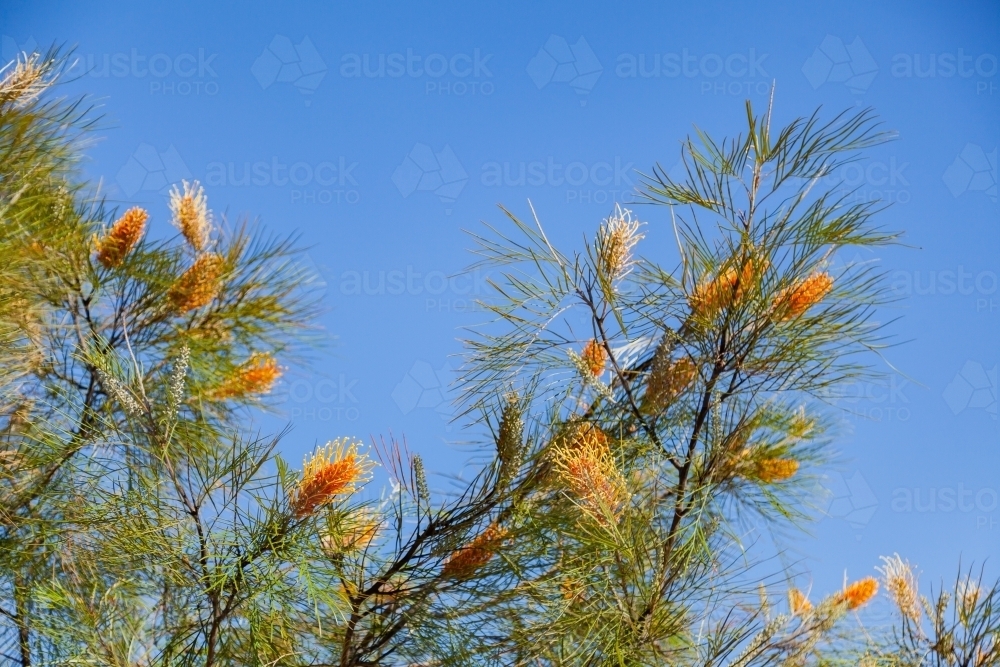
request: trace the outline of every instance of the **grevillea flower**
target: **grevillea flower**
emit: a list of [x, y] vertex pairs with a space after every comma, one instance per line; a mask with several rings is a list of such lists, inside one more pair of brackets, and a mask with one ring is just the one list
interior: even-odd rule
[[740, 269], [730, 267], [712, 279], [704, 281], [696, 286], [689, 298], [689, 303], [693, 314], [697, 316], [710, 317], [724, 308], [738, 304], [753, 285], [755, 264], [747, 260]]
[[494, 523], [488, 527], [468, 544], [452, 553], [443, 566], [442, 575], [447, 578], [465, 579], [471, 576], [490, 561], [508, 534], [507, 529]]
[[358, 453], [358, 443], [346, 438], [333, 440], [317, 450], [315, 454], [305, 462], [302, 478], [291, 494], [291, 507], [295, 518], [301, 518], [312, 515], [319, 507], [334, 501], [339, 496], [349, 495], [356, 491], [357, 487], [368, 480], [373, 464], [366, 455]]
[[755, 461], [755, 471], [757, 478], [764, 482], [769, 483], [786, 480], [795, 475], [800, 465], [798, 461], [792, 459], [772, 458], [766, 458]]
[[341, 525], [331, 527], [329, 531], [321, 537], [321, 545], [328, 554], [342, 554], [366, 549], [375, 538], [384, 524], [380, 517], [369, 509], [362, 509], [343, 521]]
[[224, 260], [218, 255], [214, 253], [204, 253], [197, 258], [193, 265], [179, 277], [175, 281], [168, 291], [167, 297], [171, 304], [178, 313], [183, 313], [203, 306], [211, 302], [217, 295], [220, 287], [219, 282], [223, 270]]
[[211, 215], [207, 206], [207, 199], [204, 190], [197, 180], [192, 183], [182, 181], [183, 191], [174, 186], [171, 191], [169, 204], [173, 215], [172, 221], [193, 249], [199, 253], [205, 250], [208, 244], [212, 226]]
[[632, 219], [630, 211], [616, 206], [615, 215], [605, 220], [598, 232], [596, 245], [597, 249], [597, 259], [599, 268], [611, 284], [627, 275], [631, 270], [634, 263], [632, 257], [632, 249], [643, 237], [638, 231], [640, 223]]
[[127, 255], [138, 242], [143, 235], [148, 217], [148, 213], [140, 207], [133, 207], [123, 214], [102, 237], [95, 239], [94, 243], [97, 254], [97, 260], [106, 268], [113, 268], [119, 266]]
[[645, 412], [654, 413], [661, 411], [669, 405], [684, 391], [689, 387], [697, 375], [697, 366], [688, 355], [673, 361], [664, 355], [657, 354], [654, 358], [648, 379], [642, 407]]
[[583, 349], [581, 356], [592, 376], [596, 377], [600, 377], [604, 371], [607, 360], [607, 354], [604, 347], [594, 339], [591, 339]]
[[909, 563], [903, 560], [896, 554], [892, 557], [881, 556], [884, 566], [876, 569], [883, 574], [883, 582], [893, 601], [902, 614], [915, 622], [919, 620], [921, 613], [917, 588], [917, 580]]
[[835, 600], [839, 603], [845, 603], [849, 610], [854, 610], [859, 608], [864, 605], [874, 597], [878, 590], [878, 581], [872, 577], [866, 577], [848, 585], [839, 593], [835, 596]]
[[830, 291], [833, 285], [833, 279], [827, 272], [816, 272], [799, 282], [778, 292], [772, 303], [772, 309], [779, 320], [784, 321], [792, 319], [801, 315], [814, 305], [822, 300]]
[[224, 383], [213, 392], [213, 396], [220, 399], [263, 394], [268, 393], [277, 379], [281, 376], [282, 372], [275, 359], [272, 355], [265, 353], [253, 353], [249, 360], [236, 369], [233, 375], [226, 379]]
[[793, 615], [801, 615], [809, 612], [814, 608], [805, 594], [795, 588], [791, 588], [788, 592], [790, 610]]
[[606, 437], [600, 429], [581, 432], [577, 438], [561, 440], [554, 453], [555, 468], [560, 480], [582, 504], [586, 511], [599, 518], [609, 511], [614, 514], [618, 513], [627, 499], [627, 488], [625, 480], [615, 462]]

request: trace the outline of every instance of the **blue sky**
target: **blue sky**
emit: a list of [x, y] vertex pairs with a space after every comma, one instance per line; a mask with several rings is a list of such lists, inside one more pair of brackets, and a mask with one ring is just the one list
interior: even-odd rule
[[[573, 244], [634, 191], [637, 170], [677, 163], [679, 143], [695, 123], [717, 136], [740, 132], [746, 97], [762, 107], [774, 81], [778, 122], [814, 111], [872, 106], [900, 137], [836, 176], [862, 196], [893, 204], [879, 218], [886, 227], [904, 230], [907, 247], [891, 248], [878, 257], [901, 301], [883, 314], [899, 344], [886, 357], [904, 374], [882, 384], [853, 384], [832, 398], [843, 426], [835, 444], [842, 463], [828, 471], [828, 515], [790, 545], [809, 569], [817, 591], [838, 587], [845, 570], [853, 577], [871, 573], [880, 555], [898, 552], [918, 564], [928, 581], [953, 576], [960, 558], [965, 562], [1000, 556], [1000, 433], [997, 416], [1000, 237], [996, 162], [1000, 128], [1000, 15], [996, 2], [681, 3], [436, 3], [430, 8], [401, 3], [101, 3], [7, 2], [0, 5], [3, 56], [56, 43], [74, 47], [88, 71], [65, 91], [92, 93], [106, 119], [85, 168], [115, 201], [148, 205], [161, 232], [167, 233], [166, 186], [183, 178], [201, 179], [216, 213], [258, 216], [270, 230], [298, 233], [325, 285], [323, 323], [332, 343], [313, 363], [286, 378], [280, 419], [295, 427], [281, 449], [293, 463], [317, 443], [342, 435], [400, 434], [438, 470], [459, 470], [467, 454], [450, 443], [462, 435], [448, 424], [447, 385], [462, 326], [483, 320], [472, 301], [486, 293], [485, 275], [452, 279], [471, 259], [463, 229], [476, 229], [480, 221], [502, 222], [498, 202], [526, 215], [528, 198], [557, 242]], [[670, 267], [675, 258], [666, 209], [641, 207], [638, 215], [649, 223], [643, 253]]]

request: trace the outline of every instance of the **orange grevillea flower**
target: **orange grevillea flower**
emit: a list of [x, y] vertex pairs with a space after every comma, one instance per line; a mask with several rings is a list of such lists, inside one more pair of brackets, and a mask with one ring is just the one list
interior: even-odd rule
[[95, 239], [94, 245], [97, 252], [97, 260], [106, 268], [113, 268], [119, 266], [123, 261], [125, 257], [139, 241], [145, 230], [148, 213], [140, 207], [133, 207], [123, 214], [102, 237]]
[[618, 512], [627, 500], [627, 488], [625, 480], [615, 462], [606, 436], [597, 428], [580, 433], [576, 438], [560, 440], [554, 454], [555, 469], [561, 481], [589, 512], [597, 516], [603, 515], [605, 511]]
[[874, 597], [878, 590], [878, 581], [872, 577], [867, 577], [847, 585], [844, 590], [837, 594], [835, 599], [841, 603], [846, 603], [847, 608], [851, 610], [857, 609], [864, 605]]
[[833, 285], [833, 279], [827, 272], [816, 272], [805, 279], [780, 291], [775, 297], [772, 303], [772, 307], [778, 318], [783, 321], [798, 317], [814, 305], [822, 300], [830, 291]]
[[333, 440], [317, 450], [315, 454], [305, 462], [302, 478], [291, 494], [291, 507], [295, 517], [300, 518], [312, 515], [319, 507], [334, 501], [340, 496], [352, 494], [359, 485], [367, 481], [373, 464], [366, 455], [358, 452], [358, 443], [346, 438]]
[[204, 253], [197, 258], [193, 265], [179, 277], [175, 281], [168, 291], [167, 298], [177, 312], [182, 313], [201, 307], [211, 302], [218, 293], [220, 279], [225, 261], [218, 255], [214, 253]]
[[174, 186], [170, 193], [170, 199], [169, 203], [173, 216], [173, 223], [179, 230], [193, 249], [198, 252], [204, 251], [208, 244], [212, 225], [210, 213], [207, 206], [207, 199], [204, 190], [197, 181], [190, 183], [182, 181], [183, 191]]
[[282, 375], [281, 369], [272, 355], [265, 353], [253, 353], [249, 360], [236, 369], [235, 373], [213, 392], [214, 398], [229, 398], [268, 393], [277, 379]]
[[600, 377], [604, 371], [607, 360], [607, 354], [604, 347], [593, 338], [586, 345], [582, 352], [581, 357], [593, 377]]
[[468, 544], [452, 553], [445, 563], [442, 572], [443, 577], [463, 579], [471, 576], [491, 559], [502, 544], [508, 533], [507, 529], [494, 523], [488, 527]]
[[643, 410], [649, 412], [658, 412], [666, 407], [671, 403], [685, 390], [689, 387], [697, 375], [697, 366], [691, 358], [686, 356], [673, 360], [656, 356], [654, 360], [643, 399]]
[[753, 284], [755, 264], [747, 260], [740, 269], [731, 266], [711, 280], [707, 280], [697, 285], [690, 296], [689, 301], [693, 314], [700, 316], [710, 316], [722, 309], [739, 303]]
[[804, 593], [794, 587], [788, 590], [789, 604], [790, 609], [793, 615], [799, 615], [807, 613], [812, 610], [813, 606]]
[[768, 483], [786, 480], [795, 475], [799, 468], [799, 462], [792, 459], [772, 458], [767, 458], [756, 461], [755, 466], [755, 471], [757, 476], [760, 480]]

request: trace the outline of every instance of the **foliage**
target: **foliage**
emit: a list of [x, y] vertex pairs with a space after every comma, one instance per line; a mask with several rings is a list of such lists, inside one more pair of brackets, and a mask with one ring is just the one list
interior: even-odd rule
[[[891, 244], [896, 237], [872, 225], [876, 208], [823, 189], [822, 176], [887, 137], [869, 112], [796, 120], [772, 134], [770, 108], [760, 116], [747, 104], [745, 135], [719, 142], [700, 132], [684, 144], [685, 179], [675, 180], [657, 167], [643, 186], [648, 202], [669, 207], [680, 262], [670, 269], [639, 255], [645, 229], [631, 212], [618, 209], [576, 253], [556, 250], [537, 218], [528, 224], [506, 209], [513, 233], [491, 228], [476, 237], [481, 262], [501, 269], [490, 321], [469, 339], [461, 414], [482, 441], [483, 463], [451, 492], [431, 491], [422, 459], [402, 442], [334, 439], [295, 470], [276, 453], [279, 439], [248, 430], [248, 412], [268, 407], [269, 391], [306, 347], [316, 309], [294, 240], [270, 238], [257, 225], [214, 219], [201, 186], [184, 182], [169, 198], [177, 235], [156, 241], [145, 209], [113, 210], [83, 180], [76, 163], [94, 119], [89, 108], [51, 96], [64, 58], [55, 52], [10, 64], [0, 78], [0, 404], [0, 650], [12, 665], [615, 665], [998, 664], [996, 588], [961, 581], [954, 595], [918, 599], [912, 571], [898, 557], [884, 562], [882, 588], [896, 600], [901, 623], [860, 643], [850, 626], [880, 585], [865, 577], [812, 602], [768, 567], [753, 543], [769, 530], [776, 538], [808, 520], [815, 476], [828, 456], [829, 422], [820, 400], [829, 386], [870, 372], [867, 356], [885, 343], [872, 315], [886, 296], [871, 268], [843, 261], [845, 249]], [[359, 493], [379, 462], [393, 483], [380, 497]]]

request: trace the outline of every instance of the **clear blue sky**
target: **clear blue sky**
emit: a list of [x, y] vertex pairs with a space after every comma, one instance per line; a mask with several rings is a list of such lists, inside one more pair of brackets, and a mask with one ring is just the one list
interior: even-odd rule
[[[844, 427], [835, 445], [844, 463], [829, 472], [830, 514], [791, 546], [811, 569], [817, 590], [831, 590], [844, 576], [870, 574], [880, 555], [900, 551], [932, 579], [953, 576], [958, 562], [1000, 557], [1000, 441], [997, 406], [1000, 240], [996, 164], [1000, 127], [1000, 13], [996, 2], [901, 2], [621, 3], [414, 3], [61, 3], [7, 0], [0, 5], [3, 56], [37, 45], [73, 44], [90, 71], [67, 90], [96, 95], [108, 121], [86, 167], [113, 199], [149, 205], [155, 224], [166, 230], [165, 186], [187, 176], [205, 182], [214, 211], [259, 216], [273, 231], [298, 231], [326, 285], [324, 323], [334, 343], [312, 367], [295, 371], [284, 385], [284, 416], [294, 427], [282, 450], [294, 464], [315, 444], [340, 435], [402, 434], [437, 470], [457, 470], [466, 454], [449, 443], [461, 434], [446, 421], [449, 355], [460, 352], [458, 327], [483, 319], [469, 307], [485, 290], [484, 278], [447, 280], [470, 261], [463, 229], [475, 229], [481, 220], [501, 222], [497, 202], [525, 214], [529, 197], [556, 240], [574, 243], [632, 191], [636, 171], [677, 162], [679, 141], [694, 123], [718, 135], [740, 131], [745, 97], [762, 106], [774, 80], [778, 119], [869, 104], [900, 137], [838, 177], [865, 196], [893, 202], [880, 219], [886, 227], [905, 230], [909, 248], [893, 248], [879, 257], [903, 302], [884, 314], [900, 344], [887, 358], [907, 376], [884, 385], [854, 385], [835, 398]], [[669, 266], [675, 261], [664, 209], [640, 208], [649, 225], [643, 252]]]

